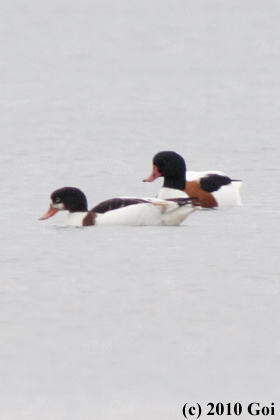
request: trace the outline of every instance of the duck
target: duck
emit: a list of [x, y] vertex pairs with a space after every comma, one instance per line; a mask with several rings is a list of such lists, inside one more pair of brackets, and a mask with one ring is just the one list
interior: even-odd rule
[[160, 190], [156, 198], [163, 199], [167, 199], [187, 196], [192, 197], [197, 197], [200, 203], [202, 208], [209, 208], [230, 207], [242, 205], [241, 201], [240, 192], [243, 181], [232, 179], [220, 171], [212, 171], [188, 172], [184, 158], [174, 151], [163, 151], [156, 154], [153, 159], [153, 169], [151, 175], [142, 182], [151, 182], [160, 177], [164, 178], [163, 186]]
[[81, 190], [75, 187], [64, 187], [54, 191], [50, 197], [50, 206], [45, 215], [39, 218], [39, 220], [46, 220], [53, 216], [60, 211], [67, 211], [67, 226], [89, 226], [112, 225], [149, 226], [179, 226], [191, 213], [200, 208], [200, 202], [195, 198], [186, 197], [178, 198], [172, 198], [165, 200], [154, 198], [122, 197], [109, 199], [98, 204], [90, 210], [88, 210], [87, 198]]

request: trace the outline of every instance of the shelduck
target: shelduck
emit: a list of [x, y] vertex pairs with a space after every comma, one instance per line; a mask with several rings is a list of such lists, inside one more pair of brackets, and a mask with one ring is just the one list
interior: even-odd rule
[[88, 226], [111, 225], [151, 226], [175, 226], [180, 224], [194, 211], [200, 208], [200, 202], [195, 198], [184, 197], [182, 198], [173, 198], [165, 200], [154, 198], [120, 197], [107, 200], [98, 204], [89, 211], [85, 194], [80, 189], [73, 187], [65, 187], [52, 192], [50, 199], [50, 206], [46, 214], [38, 220], [45, 220], [53, 216], [59, 211], [65, 210], [68, 214], [67, 221], [67, 225], [72, 226]]
[[229, 178], [229, 177], [219, 171], [187, 172], [185, 161], [182, 156], [172, 151], [163, 151], [156, 154], [153, 159], [153, 167], [152, 174], [142, 182], [151, 182], [160, 177], [164, 178], [163, 186], [160, 190], [157, 198], [166, 199], [177, 197], [197, 197], [203, 208], [228, 207], [241, 205], [240, 190], [242, 181]]

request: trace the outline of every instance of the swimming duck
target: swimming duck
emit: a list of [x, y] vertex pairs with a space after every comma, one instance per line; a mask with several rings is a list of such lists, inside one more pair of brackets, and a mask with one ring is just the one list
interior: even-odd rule
[[107, 200], [98, 204], [89, 211], [85, 194], [80, 189], [73, 187], [64, 187], [52, 192], [50, 199], [50, 206], [46, 214], [38, 220], [45, 220], [53, 216], [59, 211], [64, 210], [68, 212], [67, 225], [72, 226], [126, 225], [137, 226], [146, 226], [169, 225], [175, 226], [180, 224], [195, 210], [201, 208], [198, 199], [185, 197], [165, 200], [154, 198], [120, 197]]
[[218, 171], [187, 172], [185, 161], [182, 156], [172, 151], [163, 151], [156, 154], [153, 159], [153, 167], [152, 174], [147, 178], [142, 181], [147, 182], [151, 182], [160, 177], [164, 178], [163, 186], [159, 192], [157, 198], [164, 199], [188, 196], [193, 197], [197, 197], [203, 208], [228, 207], [241, 205], [240, 192], [242, 181], [232, 179]]

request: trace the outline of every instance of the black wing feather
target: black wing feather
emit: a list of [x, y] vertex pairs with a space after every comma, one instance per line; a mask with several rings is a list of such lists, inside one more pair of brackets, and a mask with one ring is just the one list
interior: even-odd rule
[[177, 203], [179, 207], [182, 206], [189, 204], [191, 204], [194, 206], [199, 206], [202, 204], [198, 201], [200, 200], [196, 197], [182, 197], [178, 198], [166, 199], [166, 201], [171, 201]]
[[134, 198], [114, 198], [102, 202], [97, 205], [90, 210], [92, 212], [103, 214], [109, 211], [114, 210], [128, 206], [143, 203], [147, 203], [148, 201], [142, 199]]
[[200, 183], [201, 189], [207, 192], [211, 193], [218, 190], [223, 186], [225, 185], [229, 185], [232, 181], [229, 177], [221, 175], [215, 174], [210, 174], [206, 177], [201, 178]]

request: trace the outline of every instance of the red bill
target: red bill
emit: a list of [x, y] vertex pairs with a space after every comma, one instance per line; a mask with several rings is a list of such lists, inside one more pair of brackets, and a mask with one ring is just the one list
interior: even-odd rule
[[147, 178], [142, 181], [145, 182], [151, 182], [158, 178], [159, 177], [163, 176], [162, 175], [159, 171], [157, 167], [158, 166], [153, 166], [152, 174]]
[[39, 218], [39, 220], [45, 220], [55, 215], [59, 210], [60, 209], [53, 208], [51, 205], [50, 207], [45, 215]]

